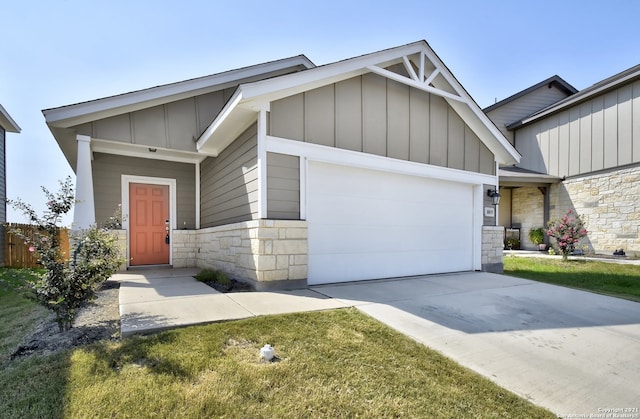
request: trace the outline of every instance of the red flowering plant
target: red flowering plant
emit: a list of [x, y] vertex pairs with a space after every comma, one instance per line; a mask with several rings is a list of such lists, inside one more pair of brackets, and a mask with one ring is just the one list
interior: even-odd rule
[[584, 228], [584, 224], [578, 214], [574, 214], [573, 210], [569, 209], [563, 217], [559, 219], [549, 221], [548, 226], [547, 235], [555, 240], [557, 247], [562, 255], [563, 261], [567, 260], [570, 253], [574, 251], [581, 238], [585, 237], [589, 232]]

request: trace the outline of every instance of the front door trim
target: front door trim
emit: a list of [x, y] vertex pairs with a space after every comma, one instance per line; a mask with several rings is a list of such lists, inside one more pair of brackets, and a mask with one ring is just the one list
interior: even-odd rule
[[[127, 231], [127, 267], [130, 267], [130, 239], [129, 216], [129, 184], [134, 183], [160, 185], [169, 186], [169, 195], [170, 239], [172, 242], [172, 231], [177, 228], [177, 220], [176, 179], [153, 177], [130, 175], [123, 174], [121, 177], [122, 227]], [[172, 251], [174, 246], [170, 245], [169, 250], [169, 264], [173, 265]]]

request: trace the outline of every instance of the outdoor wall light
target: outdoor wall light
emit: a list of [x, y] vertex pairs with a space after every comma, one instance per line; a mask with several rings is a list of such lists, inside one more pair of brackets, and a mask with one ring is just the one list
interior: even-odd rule
[[491, 199], [493, 205], [499, 205], [500, 200], [501, 196], [496, 189], [488, 189], [487, 194]]

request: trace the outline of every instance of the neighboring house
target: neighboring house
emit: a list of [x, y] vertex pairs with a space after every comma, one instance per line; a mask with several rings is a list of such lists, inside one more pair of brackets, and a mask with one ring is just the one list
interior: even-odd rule
[[498, 184], [497, 164], [517, 164], [519, 155], [424, 41], [317, 67], [303, 55], [187, 81], [43, 111], [49, 127], [78, 177], [75, 229], [104, 221], [122, 203], [129, 266], [158, 265], [209, 267], [223, 270], [236, 277], [256, 281], [258, 286], [282, 280], [314, 284], [435, 273], [501, 268], [502, 230], [497, 225], [487, 192]]
[[500, 192], [503, 197], [500, 206], [499, 225], [520, 228], [520, 236], [524, 248], [533, 248], [528, 239], [529, 228], [544, 227], [548, 220], [562, 217], [568, 209], [576, 210], [584, 220], [589, 234], [583, 241], [590, 251], [610, 254], [621, 247], [628, 255], [640, 251], [640, 67], [636, 66], [578, 92], [560, 78], [556, 76], [485, 109], [487, 114], [505, 134], [522, 156], [520, 163], [510, 167], [500, 167]]
[[6, 210], [6, 132], [19, 133], [21, 129], [4, 108], [1, 104], [0, 106], [0, 198], [3, 202], [0, 206], [0, 266], [4, 266], [5, 262], [5, 236]]

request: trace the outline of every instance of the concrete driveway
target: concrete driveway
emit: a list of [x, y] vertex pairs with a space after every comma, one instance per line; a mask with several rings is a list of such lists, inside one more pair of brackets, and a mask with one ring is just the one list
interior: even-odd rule
[[[359, 309], [395, 329], [436, 350], [504, 387], [561, 416], [584, 415], [614, 413], [603, 409], [640, 409], [640, 304], [628, 301], [496, 274], [476, 272], [311, 287], [316, 291]], [[630, 412], [640, 418], [638, 410]]]

